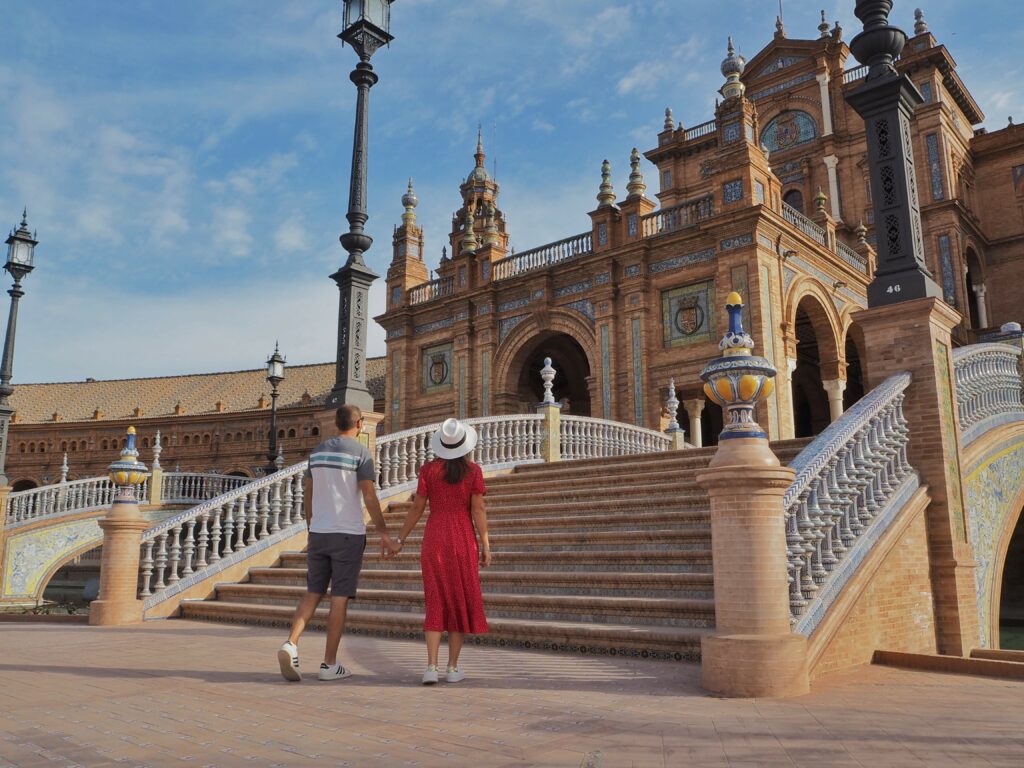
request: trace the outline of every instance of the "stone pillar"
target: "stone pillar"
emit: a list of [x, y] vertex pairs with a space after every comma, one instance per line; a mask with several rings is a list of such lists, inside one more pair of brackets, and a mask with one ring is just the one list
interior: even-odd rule
[[979, 325], [979, 329], [988, 327], [989, 323], [985, 302], [986, 288], [984, 284], [973, 285], [972, 289], [975, 295]]
[[149, 494], [148, 503], [155, 507], [161, 505], [162, 501], [162, 491], [163, 469], [155, 466], [151, 472], [149, 480]]
[[967, 535], [959, 451], [959, 427], [950, 332], [961, 322], [961, 315], [937, 298], [923, 298], [855, 312], [852, 319], [863, 329], [866, 354], [864, 363], [867, 389], [873, 388], [895, 373], [908, 370], [913, 376], [902, 408], [909, 427], [908, 459], [928, 488], [931, 501], [926, 512], [938, 651], [943, 654], [966, 655], [978, 644], [980, 635], [975, 584], [975, 560]]
[[705, 401], [703, 398], [695, 399], [685, 400], [683, 404], [689, 419], [691, 443], [698, 448], [702, 447], [702, 438], [701, 415], [705, 405]]
[[830, 79], [827, 72], [817, 74], [816, 79], [819, 86], [820, 99], [822, 107], [823, 127], [823, 136], [828, 136], [833, 133], [832, 114], [830, 99], [829, 84]]
[[831, 215], [837, 222], [842, 220], [839, 197], [838, 177], [837, 173], [838, 157], [834, 155], [828, 155], [823, 158], [827, 170], [829, 190], [829, 195], [831, 203]]
[[536, 406], [536, 412], [544, 416], [542, 446], [542, 457], [545, 462], [557, 462], [561, 461], [560, 450], [560, 419], [561, 405], [557, 403], [541, 403]]
[[830, 413], [830, 422], [836, 422], [844, 412], [843, 395], [847, 385], [847, 381], [840, 379], [832, 379], [830, 380], [823, 380], [822, 384], [828, 396]]
[[139, 574], [141, 535], [150, 524], [141, 514], [133, 494], [128, 488], [128, 494], [119, 493], [106, 517], [98, 522], [104, 533], [101, 564], [99, 598], [90, 604], [89, 624], [101, 626], [115, 626], [138, 623], [143, 620], [143, 601], [137, 598]]
[[783, 496], [795, 477], [794, 470], [780, 466], [764, 438], [746, 438], [721, 442], [713, 467], [697, 475], [697, 482], [708, 490], [710, 497], [716, 622], [715, 633], [702, 639], [702, 686], [711, 692], [738, 697], [779, 697], [799, 695], [809, 691], [806, 637], [791, 632]]

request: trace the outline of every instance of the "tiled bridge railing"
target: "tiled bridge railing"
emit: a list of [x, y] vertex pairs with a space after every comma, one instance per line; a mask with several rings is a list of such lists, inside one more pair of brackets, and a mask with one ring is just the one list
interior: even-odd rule
[[919, 486], [918, 474], [907, 462], [908, 427], [902, 411], [903, 395], [912, 378], [907, 372], [889, 378], [854, 405], [801, 452], [790, 466], [798, 472], [784, 498], [791, 615], [796, 633], [810, 635], [857, 568]]
[[[9, 494], [4, 512], [7, 529], [11, 529], [44, 518], [56, 518], [109, 507], [117, 490], [106, 475], [102, 476], [55, 484]], [[204, 473], [182, 472], [163, 473], [160, 492], [157, 498], [152, 498], [149, 477], [135, 489], [137, 497], [147, 502], [167, 505], [188, 504], [212, 497], [248, 482], [249, 478]]]
[[[140, 557], [140, 594], [147, 610], [184, 592], [193, 585], [302, 531], [303, 475], [307, 465], [303, 462], [216, 496], [159, 524], [143, 533]], [[543, 414], [472, 418], [466, 421], [479, 431], [479, 442], [471, 458], [488, 471], [544, 461], [545, 445], [551, 426]], [[673, 443], [667, 436], [643, 428], [585, 417], [563, 417], [557, 445], [560, 457], [578, 459], [655, 452], [669, 449]], [[431, 424], [378, 438], [376, 454], [381, 501], [413, 490], [419, 468], [435, 457], [430, 449], [430, 437], [440, 425]]]
[[1024, 413], [1021, 364], [1022, 353], [1020, 348], [998, 343], [986, 343], [967, 346], [954, 350], [953, 355], [962, 446], [968, 445], [987, 431], [1002, 424], [1024, 420]]

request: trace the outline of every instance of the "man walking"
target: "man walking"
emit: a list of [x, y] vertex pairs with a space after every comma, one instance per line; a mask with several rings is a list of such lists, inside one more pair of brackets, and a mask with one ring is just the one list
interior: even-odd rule
[[363, 503], [382, 539], [382, 553], [393, 548], [375, 489], [375, 469], [371, 453], [357, 439], [363, 425], [362, 413], [357, 406], [343, 405], [337, 410], [335, 422], [340, 435], [321, 442], [310, 455], [309, 468], [304, 479], [304, 513], [308, 531], [307, 564], [307, 594], [303, 596], [294, 613], [289, 638], [277, 652], [282, 676], [289, 681], [301, 681], [297, 642], [330, 584], [331, 594], [324, 659], [317, 678], [322, 681], [342, 679], [352, 674], [336, 660], [346, 618], [348, 601], [355, 598], [366, 540], [366, 531], [362, 508]]

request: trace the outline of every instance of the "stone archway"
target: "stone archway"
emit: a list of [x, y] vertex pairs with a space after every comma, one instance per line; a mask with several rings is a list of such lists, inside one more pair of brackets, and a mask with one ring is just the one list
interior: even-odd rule
[[998, 647], [1013, 650], [1024, 650], [1024, 515], [1019, 515], [1004, 556], [1001, 578], [999, 603], [997, 616], [999, 636]]
[[562, 413], [589, 417], [592, 413], [591, 402], [591, 387], [593, 382], [590, 363], [583, 347], [570, 334], [548, 331], [535, 336], [530, 343], [522, 348], [517, 356], [520, 364], [510, 369], [505, 391], [515, 392], [520, 408], [527, 411], [542, 400], [544, 391], [541, 373], [545, 358], [551, 358], [556, 374], [552, 389], [554, 398], [563, 405]]
[[864, 343], [862, 330], [855, 324], [851, 324], [847, 329], [844, 356], [846, 364], [846, 387], [843, 393], [843, 409], [846, 410], [863, 397], [865, 393], [865, 383], [862, 352]]
[[988, 326], [988, 319], [985, 304], [985, 292], [984, 275], [980, 259], [972, 247], [968, 247], [965, 253], [966, 277], [966, 287], [967, 291], [966, 300], [968, 308], [969, 321], [972, 328], [979, 329]]
[[828, 398], [823, 385], [822, 364], [822, 350], [818, 332], [820, 325], [811, 316], [820, 313], [820, 305], [815, 301], [804, 298], [797, 307], [795, 327], [796, 345], [796, 366], [791, 378], [794, 425], [794, 436], [798, 438], [812, 436], [821, 432], [830, 422], [830, 415]]

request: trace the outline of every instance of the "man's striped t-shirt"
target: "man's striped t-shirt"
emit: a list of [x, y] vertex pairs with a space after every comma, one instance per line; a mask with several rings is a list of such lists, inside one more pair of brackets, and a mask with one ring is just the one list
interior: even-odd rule
[[312, 519], [309, 531], [315, 533], [344, 533], [361, 535], [366, 533], [361, 494], [358, 487], [358, 481], [375, 479], [373, 460], [367, 448], [353, 438], [339, 436], [327, 440], [318, 445], [311, 454], [309, 460], [309, 474], [313, 479], [312, 496]]

